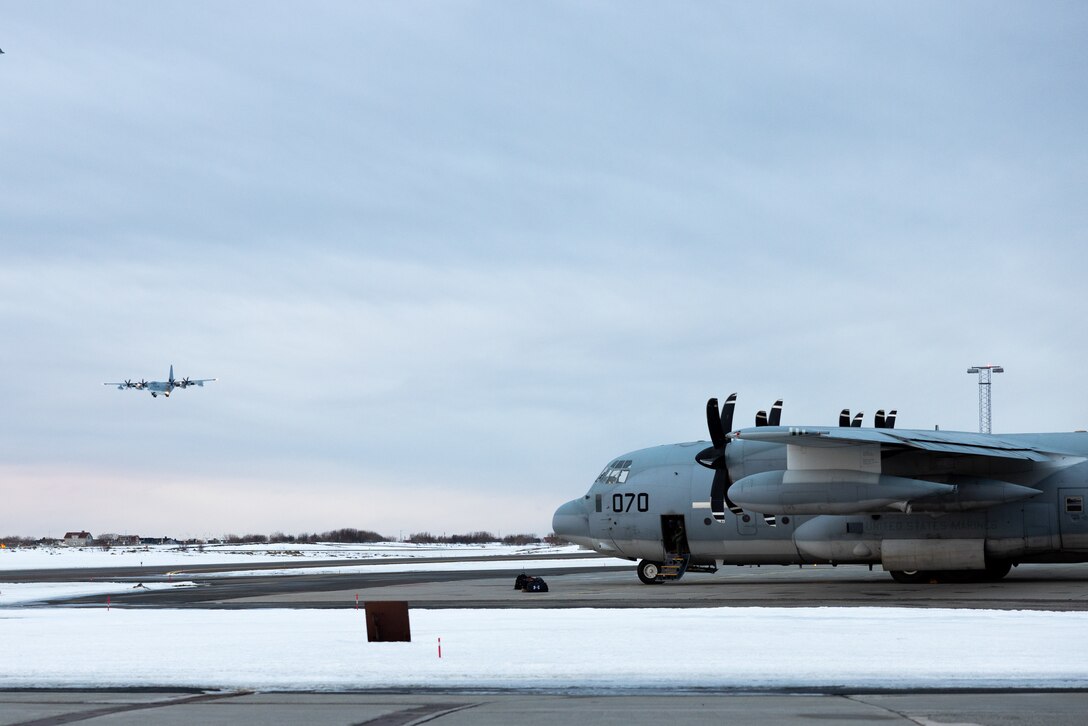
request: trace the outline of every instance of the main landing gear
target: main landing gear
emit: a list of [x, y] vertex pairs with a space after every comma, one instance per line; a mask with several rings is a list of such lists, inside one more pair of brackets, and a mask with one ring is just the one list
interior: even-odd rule
[[936, 571], [888, 571], [895, 581], [903, 584], [938, 583], [995, 582], [1005, 577], [1011, 569], [1013, 563], [1006, 561], [988, 562], [985, 569], [980, 570]]

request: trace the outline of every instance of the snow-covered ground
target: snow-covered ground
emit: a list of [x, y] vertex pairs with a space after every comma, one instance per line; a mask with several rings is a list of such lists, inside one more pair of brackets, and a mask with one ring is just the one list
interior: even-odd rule
[[1088, 685], [1088, 613], [879, 608], [791, 608], [504, 610], [412, 610], [412, 643], [367, 643], [363, 610], [154, 610], [93, 608], [0, 608], [0, 636], [4, 657], [0, 688], [45, 687], [178, 686], [272, 690], [343, 690], [377, 688], [422, 688], [655, 689], [836, 686], [871, 687], [1083, 687]]
[[[413, 643], [367, 643], [364, 612], [353, 608], [223, 610], [106, 608], [106, 595], [138, 587], [190, 587], [190, 582], [84, 582], [0, 584], [0, 649], [4, 654], [0, 688], [164, 686], [274, 690], [346, 690], [376, 688], [524, 688], [574, 690], [800, 687], [1088, 687], [1088, 613], [990, 610], [877, 608], [803, 608], [412, 610]], [[169, 567], [227, 562], [277, 561], [289, 572], [291, 559], [344, 557], [380, 561], [376, 558], [524, 554], [524, 560], [495, 562], [497, 567], [533, 566], [540, 551], [577, 552], [575, 548], [424, 547], [396, 546], [287, 546], [288, 555], [266, 546], [184, 552], [170, 547], [130, 550], [0, 550], [0, 571], [46, 567], [96, 567], [143, 563]], [[102, 594], [99, 607], [25, 607], [29, 603], [65, 596]], [[394, 565], [422, 569], [440, 569], [465, 565], [439, 562]]]
[[11, 570], [78, 567], [82, 568], [139, 566], [180, 567], [202, 564], [210, 565], [241, 562], [284, 562], [315, 559], [374, 560], [397, 558], [449, 558], [504, 555], [523, 555], [588, 552], [572, 545], [554, 546], [545, 544], [521, 546], [492, 544], [488, 545], [418, 545], [409, 543], [391, 542], [370, 544], [318, 544], [218, 545], [193, 546], [163, 545], [132, 547], [45, 547], [0, 549], [0, 571]]

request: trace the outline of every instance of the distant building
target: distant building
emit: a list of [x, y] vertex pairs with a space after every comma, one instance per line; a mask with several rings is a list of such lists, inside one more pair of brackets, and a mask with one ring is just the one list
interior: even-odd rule
[[111, 542], [111, 544], [119, 546], [133, 546], [141, 544], [141, 538], [136, 535], [120, 535]]
[[144, 545], [163, 545], [178, 544], [177, 540], [171, 537], [141, 537], [139, 540], [139, 544]]
[[90, 533], [85, 531], [76, 531], [72, 532], [67, 532], [64, 536], [63, 541], [66, 546], [87, 546], [91, 544], [93, 539]]

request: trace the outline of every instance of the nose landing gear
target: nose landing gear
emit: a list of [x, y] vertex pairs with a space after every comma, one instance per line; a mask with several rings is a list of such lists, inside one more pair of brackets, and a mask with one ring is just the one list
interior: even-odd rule
[[638, 564], [637, 573], [640, 581], [645, 584], [658, 584], [664, 582], [676, 582], [689, 570], [690, 555], [677, 555], [669, 553], [665, 562], [643, 560]]
[[658, 579], [661, 571], [661, 563], [647, 560], [643, 560], [638, 564], [637, 571], [638, 577], [643, 584], [658, 584], [663, 581]]

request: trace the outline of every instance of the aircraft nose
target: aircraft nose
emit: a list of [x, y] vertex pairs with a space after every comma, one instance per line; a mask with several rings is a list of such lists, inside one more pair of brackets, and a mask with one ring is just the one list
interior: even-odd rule
[[567, 502], [559, 507], [553, 516], [552, 528], [556, 535], [570, 542], [584, 547], [591, 548], [591, 543], [588, 514], [586, 508], [585, 499], [576, 499]]

